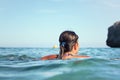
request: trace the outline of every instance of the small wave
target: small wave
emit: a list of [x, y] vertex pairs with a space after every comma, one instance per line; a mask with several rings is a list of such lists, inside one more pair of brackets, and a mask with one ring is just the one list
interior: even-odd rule
[[0, 61], [25, 61], [34, 60], [36, 59], [27, 55], [18, 55], [10, 54], [8, 55], [0, 55]]

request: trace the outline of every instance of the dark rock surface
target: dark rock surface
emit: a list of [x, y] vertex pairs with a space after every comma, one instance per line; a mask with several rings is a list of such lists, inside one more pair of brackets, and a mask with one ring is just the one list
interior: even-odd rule
[[108, 28], [108, 33], [106, 43], [109, 47], [119, 47], [120, 49], [120, 21], [116, 22], [111, 26]]

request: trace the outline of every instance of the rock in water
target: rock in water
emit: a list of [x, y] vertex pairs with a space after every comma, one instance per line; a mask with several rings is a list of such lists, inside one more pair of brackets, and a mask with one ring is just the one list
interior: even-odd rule
[[106, 44], [111, 47], [119, 47], [120, 49], [120, 21], [119, 21], [117, 22], [116, 22], [111, 26], [108, 28], [108, 33], [107, 37]]

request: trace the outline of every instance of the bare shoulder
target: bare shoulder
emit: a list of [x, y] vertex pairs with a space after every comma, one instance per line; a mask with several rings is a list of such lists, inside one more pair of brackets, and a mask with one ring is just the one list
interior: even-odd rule
[[56, 54], [51, 54], [53, 55], [48, 55], [41, 58], [40, 60], [52, 60], [57, 58], [59, 56]]

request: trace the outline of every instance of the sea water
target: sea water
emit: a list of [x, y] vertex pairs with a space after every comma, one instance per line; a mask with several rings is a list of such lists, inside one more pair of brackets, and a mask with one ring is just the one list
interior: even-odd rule
[[42, 61], [39, 59], [43, 56], [53, 54], [57, 54], [59, 53], [59, 49], [47, 48], [0, 48], [0, 80], [120, 80], [120, 49], [118, 48], [81, 48], [79, 51], [79, 55], [86, 55], [90, 56], [90, 58], [84, 59], [79, 59], [61, 60], [50, 60]]

